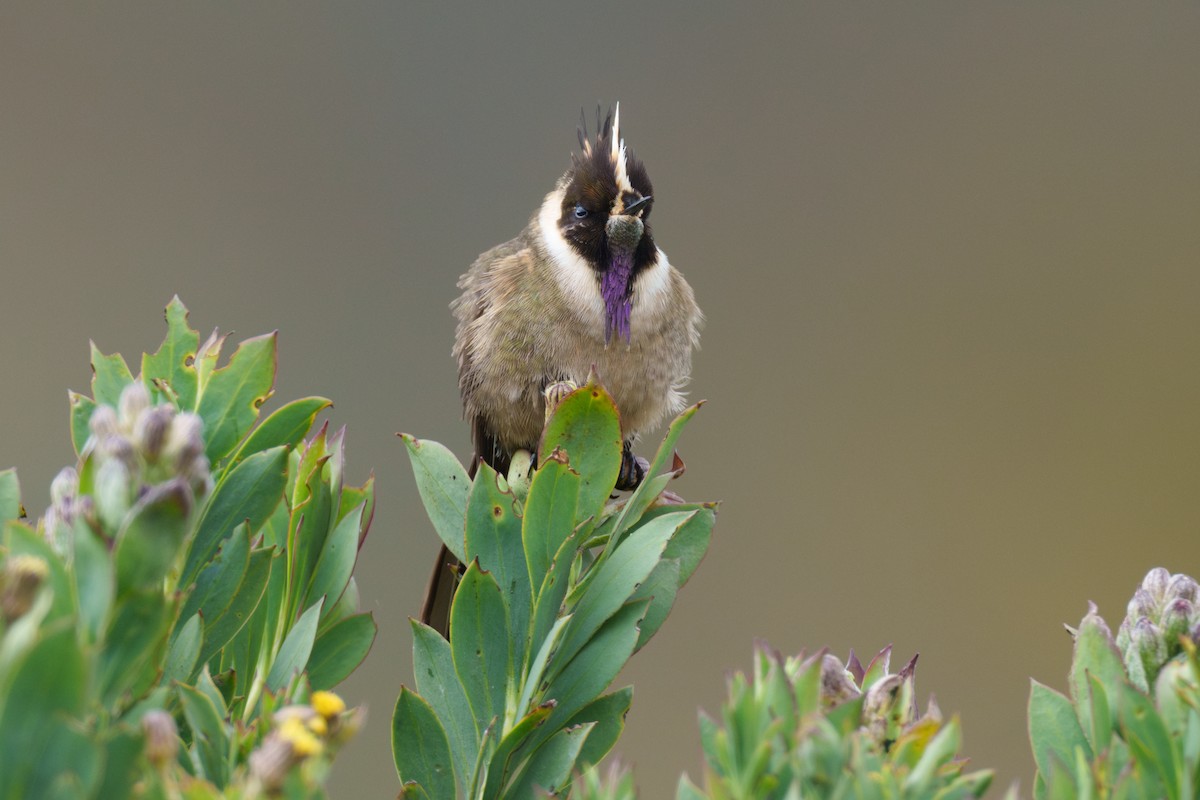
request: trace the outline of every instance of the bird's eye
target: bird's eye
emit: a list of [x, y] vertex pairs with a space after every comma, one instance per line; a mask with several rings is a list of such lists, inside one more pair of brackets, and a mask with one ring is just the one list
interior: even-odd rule
[[589, 211], [581, 205], [583, 204], [576, 204], [574, 210], [574, 214], [575, 218], [580, 219], [587, 218]]

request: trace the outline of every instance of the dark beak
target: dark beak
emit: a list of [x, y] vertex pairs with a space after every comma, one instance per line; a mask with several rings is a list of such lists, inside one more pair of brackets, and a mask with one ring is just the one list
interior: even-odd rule
[[623, 213], [627, 215], [631, 215], [642, 209], [652, 200], [652, 196], [643, 196], [626, 206], [625, 207]]

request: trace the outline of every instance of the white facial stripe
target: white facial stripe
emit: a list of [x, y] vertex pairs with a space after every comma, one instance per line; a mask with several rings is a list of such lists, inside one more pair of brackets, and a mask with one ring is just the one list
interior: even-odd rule
[[594, 271], [563, 237], [558, 225], [564, 193], [564, 189], [559, 189], [546, 196], [539, 214], [539, 222], [542, 238], [551, 260], [551, 269], [556, 282], [574, 311], [588, 324], [593, 325], [602, 330], [604, 322], [604, 305]]

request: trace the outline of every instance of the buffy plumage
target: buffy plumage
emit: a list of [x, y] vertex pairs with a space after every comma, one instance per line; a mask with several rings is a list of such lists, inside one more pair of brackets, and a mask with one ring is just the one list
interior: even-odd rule
[[648, 220], [653, 205], [651, 184], [645, 168], [626, 147], [619, 133], [619, 107], [599, 124], [595, 143], [589, 141], [584, 126], [579, 131], [581, 151], [518, 237], [482, 254], [458, 283], [463, 293], [452, 306], [458, 321], [455, 347], [465, 415], [471, 424], [476, 455], [503, 473], [516, 449], [535, 450], [544, 421], [544, 388], [555, 381], [568, 380], [583, 385], [593, 365], [618, 406], [626, 446], [620, 488], [631, 488], [643, 477], [629, 447], [639, 432], [652, 427], [684, 406], [682, 390], [689, 377], [692, 350], [697, 344], [702, 317], [689, 285], [654, 242]]
[[[465, 415], [471, 425], [475, 456], [505, 474], [513, 454], [522, 449], [535, 453], [544, 422], [544, 390], [549, 384], [566, 380], [582, 386], [594, 367], [619, 409], [624, 449], [617, 489], [633, 489], [645, 475], [631, 448], [638, 434], [683, 408], [683, 393], [703, 318], [688, 283], [655, 244], [648, 221], [653, 202], [651, 184], [644, 165], [629, 152], [620, 136], [619, 107], [598, 125], [595, 141], [588, 140], [585, 121], [579, 131], [581, 151], [517, 237], [480, 255], [459, 282], [462, 295], [451, 305], [458, 322], [454, 348]], [[445, 635], [457, 571], [454, 558], [444, 547], [434, 569], [421, 617]]]

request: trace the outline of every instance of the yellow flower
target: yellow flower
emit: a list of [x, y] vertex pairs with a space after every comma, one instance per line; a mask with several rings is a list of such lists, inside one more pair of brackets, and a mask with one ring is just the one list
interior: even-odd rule
[[279, 736], [290, 745], [295, 756], [303, 758], [319, 754], [323, 748], [322, 742], [306, 728], [303, 722], [295, 718], [291, 718], [284, 721], [278, 730]]
[[326, 720], [341, 714], [346, 710], [346, 705], [343, 699], [335, 693], [327, 691], [317, 691], [312, 693], [310, 700], [311, 707]]

